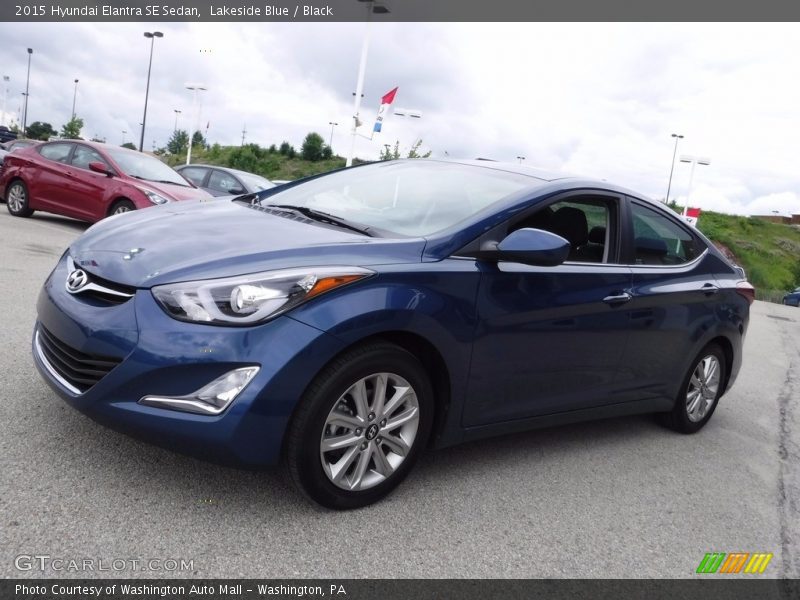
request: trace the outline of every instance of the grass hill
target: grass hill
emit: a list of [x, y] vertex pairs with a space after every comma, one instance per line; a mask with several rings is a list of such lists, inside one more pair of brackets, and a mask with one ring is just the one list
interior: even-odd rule
[[[214, 145], [208, 148], [193, 146], [192, 163], [214, 164], [258, 174], [272, 180], [292, 180], [344, 167], [346, 159], [336, 156], [315, 161], [305, 160], [291, 148], [282, 153], [274, 147], [264, 148], [255, 144], [249, 144], [239, 147]], [[180, 154], [163, 156], [162, 159], [169, 165], [174, 167], [185, 163], [185, 151]]]
[[[779, 302], [785, 292], [800, 285], [800, 227], [793, 225], [778, 224], [752, 217], [737, 216], [711, 212], [702, 212], [698, 222], [698, 229], [746, 270], [749, 281], [757, 288], [757, 298]], [[672, 207], [678, 210], [682, 207]]]

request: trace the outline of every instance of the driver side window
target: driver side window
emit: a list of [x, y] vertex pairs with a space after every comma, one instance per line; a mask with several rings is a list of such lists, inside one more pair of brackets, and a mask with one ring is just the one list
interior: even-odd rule
[[612, 261], [612, 224], [615, 213], [616, 203], [609, 198], [589, 197], [576, 196], [550, 204], [524, 217], [510, 227], [509, 232], [523, 228], [535, 228], [553, 233], [567, 240], [570, 244], [570, 250], [567, 260], [572, 262], [595, 263], [606, 263]]

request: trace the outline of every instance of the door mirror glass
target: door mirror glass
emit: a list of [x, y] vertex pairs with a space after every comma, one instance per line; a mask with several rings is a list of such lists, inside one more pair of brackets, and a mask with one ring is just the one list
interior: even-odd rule
[[233, 187], [228, 189], [228, 193], [232, 194], [233, 195], [239, 195], [244, 194], [247, 192], [243, 188], [239, 186], [238, 186]]

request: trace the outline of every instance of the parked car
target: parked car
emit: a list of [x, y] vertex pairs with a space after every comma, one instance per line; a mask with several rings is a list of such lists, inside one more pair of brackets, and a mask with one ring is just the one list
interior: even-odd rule
[[0, 165], [7, 155], [15, 150], [17, 150], [37, 144], [38, 142], [34, 140], [23, 139], [21, 140], [14, 140], [0, 145]]
[[198, 165], [187, 165], [176, 168], [179, 173], [198, 187], [215, 196], [239, 195], [255, 193], [275, 187], [274, 183], [261, 176], [243, 171], [217, 166], [196, 164]]
[[63, 215], [91, 222], [95, 222], [107, 216], [180, 200], [210, 198], [208, 194], [198, 189], [169, 167], [153, 156], [119, 147], [86, 141], [68, 140], [44, 143], [14, 152], [6, 156], [0, 168], [0, 190], [7, 202], [8, 211], [14, 216], [27, 217], [37, 210]]
[[10, 130], [8, 127], [0, 125], [0, 143], [4, 143], [16, 139], [18, 134]]
[[71, 405], [103, 423], [162, 445], [217, 461], [263, 466], [284, 459], [296, 484], [309, 497], [328, 508], [353, 508], [375, 502], [401, 483], [423, 450], [531, 428], [611, 416], [653, 412], [677, 432], [694, 433], [703, 427], [738, 374], [754, 289], [704, 236], [661, 205], [606, 182], [569, 178], [511, 164], [415, 160], [375, 163], [337, 171], [245, 198], [157, 207], [97, 224], [71, 245], [43, 286], [33, 338], [34, 361], [44, 379]]
[[42, 143], [38, 140], [24, 138], [22, 139], [17, 139], [0, 144], [0, 148], [1, 148], [7, 152], [11, 152], [19, 150], [33, 146]]
[[787, 294], [783, 297], [782, 302], [785, 305], [793, 306], [797, 307], [800, 306], [800, 286], [791, 292]]

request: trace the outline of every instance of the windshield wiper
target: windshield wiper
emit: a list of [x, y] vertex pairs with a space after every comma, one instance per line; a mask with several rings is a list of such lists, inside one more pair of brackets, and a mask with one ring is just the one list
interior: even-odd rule
[[155, 180], [143, 177], [139, 175], [133, 174], [129, 174], [130, 176], [139, 180], [159, 183], [170, 184], [176, 185], [182, 187], [190, 187], [189, 185], [185, 185], [177, 182], [166, 180]]
[[152, 181], [158, 183], [169, 184], [176, 185], [182, 187], [191, 187], [191, 186], [177, 182], [168, 180], [157, 180], [147, 179], [147, 181]]
[[356, 224], [336, 215], [302, 206], [283, 204], [268, 204], [264, 207], [269, 207], [290, 210], [317, 221], [330, 224], [357, 232], [370, 237], [374, 237], [374, 234], [370, 232], [371, 228]]

